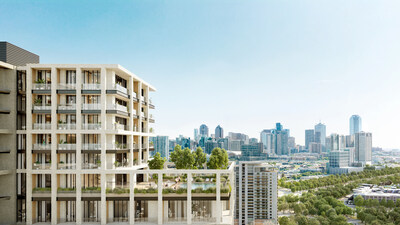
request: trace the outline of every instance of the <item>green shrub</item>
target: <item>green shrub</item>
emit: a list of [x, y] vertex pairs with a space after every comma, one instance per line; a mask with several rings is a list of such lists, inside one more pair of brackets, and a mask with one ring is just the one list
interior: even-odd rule
[[204, 179], [200, 177], [197, 177], [195, 180], [195, 182], [204, 182]]

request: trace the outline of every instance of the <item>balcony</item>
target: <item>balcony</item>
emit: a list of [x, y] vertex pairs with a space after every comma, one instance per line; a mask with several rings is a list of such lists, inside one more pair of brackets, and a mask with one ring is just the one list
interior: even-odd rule
[[125, 106], [118, 104], [109, 104], [107, 107], [106, 113], [112, 114], [116, 114], [125, 116], [129, 116], [128, 108]]
[[101, 111], [101, 104], [95, 103], [86, 103], [82, 104], [82, 112], [85, 113], [100, 113]]
[[34, 189], [33, 187], [32, 193], [49, 193], [51, 192], [51, 188], [49, 187], [35, 187]]
[[34, 123], [33, 126], [33, 128], [31, 129], [36, 130], [50, 130], [51, 128], [51, 123]]
[[86, 143], [82, 144], [82, 150], [101, 150], [101, 144], [97, 143], [91, 143], [89, 144]]
[[57, 86], [57, 93], [60, 94], [75, 94], [76, 92], [76, 84], [72, 83], [64, 84], [66, 83], [59, 83]]
[[101, 123], [88, 123], [86, 124], [82, 124], [82, 129], [85, 130], [100, 130], [101, 128]]
[[129, 126], [124, 124], [114, 123], [112, 127], [113, 130], [124, 130], [128, 131], [129, 130]]
[[107, 144], [107, 150], [123, 150], [130, 149], [130, 144], [122, 143], [115, 142], [117, 143], [113, 144]]
[[101, 89], [101, 85], [96, 83], [84, 83], [86, 84], [82, 84], [82, 89], [85, 90], [99, 90]]
[[121, 194], [129, 194], [130, 191], [129, 186], [130, 188], [130, 184], [129, 182], [121, 183], [111, 182], [107, 182], [106, 189], [106, 193]]
[[76, 105], [75, 103], [71, 103], [69, 104], [59, 104], [57, 108], [59, 114], [60, 113], [75, 113], [76, 111]]
[[68, 144], [64, 143], [66, 144], [62, 143], [64, 144], [58, 144], [58, 145], [57, 149], [60, 150], [76, 150], [76, 144]]
[[126, 98], [130, 98], [128, 89], [118, 84], [114, 84], [112, 87], [107, 90], [106, 91], [107, 94], [116, 94]]
[[37, 170], [47, 170], [51, 168], [51, 163], [45, 163], [39, 162], [35, 162], [34, 164], [33, 162], [32, 169]]
[[36, 143], [38, 144], [33, 144], [33, 150], [51, 150], [51, 144], [42, 144]]
[[62, 130], [75, 130], [76, 128], [76, 124], [70, 124], [64, 123], [60, 123], [60, 120], [59, 123], [57, 125], [57, 129]]
[[149, 121], [150, 123], [154, 123], [155, 122], [153, 114], [150, 114], [149, 117]]
[[57, 89], [62, 90], [76, 90], [76, 84], [70, 83], [66, 84], [64, 83], [60, 83], [57, 85]]
[[[49, 92], [51, 89], [51, 84], [39, 83], [35, 83], [33, 84], [32, 85], [32, 91], [35, 93], [40, 93]], [[34, 92], [37, 91], [39, 92]]]
[[82, 169], [101, 169], [101, 162], [99, 161], [95, 163], [82, 163]]
[[51, 104], [33, 104], [33, 112], [36, 113], [50, 113], [51, 111]]
[[76, 169], [76, 164], [74, 163], [65, 163], [62, 161], [60, 161], [57, 166], [57, 167], [59, 170]]

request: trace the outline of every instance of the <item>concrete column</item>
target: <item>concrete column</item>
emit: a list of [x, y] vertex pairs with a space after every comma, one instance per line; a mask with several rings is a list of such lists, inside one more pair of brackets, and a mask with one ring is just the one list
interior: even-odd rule
[[187, 213], [186, 211], [187, 217], [187, 224], [191, 224], [192, 222], [192, 203], [191, 196], [192, 174], [190, 171], [188, 174], [187, 172]]
[[162, 172], [158, 172], [158, 185], [157, 183], [158, 191], [158, 208], [157, 210], [158, 214], [157, 219], [158, 217], [158, 223], [159, 225], [163, 224], [163, 213], [162, 208], [163, 210], [162, 190], [163, 185], [162, 182], [162, 178], [163, 174]]
[[54, 66], [51, 70], [51, 131], [52, 129], [51, 137], [52, 141], [51, 146], [51, 224], [53, 225], [57, 224], [57, 198], [56, 200], [57, 194], [57, 174], [56, 176], [57, 168], [57, 152], [56, 154], [58, 140], [57, 139], [57, 134], [53, 131], [57, 131], [57, 107], [58, 103], [57, 98], [57, 86], [58, 82], [57, 77], [57, 70]]
[[134, 197], [134, 190], [136, 183], [136, 174], [131, 172], [130, 175], [130, 192], [129, 209], [129, 224], [132, 225], [134, 224], [135, 218], [136, 209]]
[[77, 173], [76, 176], [76, 223], [77, 225], [81, 225], [82, 223], [82, 209], [81, 192], [81, 187], [82, 189], [81, 180], [81, 173]]
[[106, 174], [103, 172], [102, 171], [101, 178], [101, 225], [105, 225], [107, 222], [107, 215], [106, 198]]
[[82, 79], [81, 68], [77, 66], [76, 71], [76, 121], [76, 168], [79, 172], [80, 171], [82, 167], [82, 153], [81, 155], [82, 139], [81, 133], [82, 125], [82, 116], [81, 112], [82, 104], [82, 97], [81, 93], [82, 83]]
[[26, 128], [26, 134], [27, 132], [26, 139], [26, 224], [32, 224], [32, 172], [32, 137], [31, 133], [32, 127], [32, 95], [29, 93], [32, 93], [31, 89], [32, 85], [32, 70], [29, 66], [26, 71]]
[[216, 223], [219, 224], [221, 223], [221, 217], [222, 213], [221, 204], [221, 193], [220, 195], [221, 187], [220, 181], [221, 176], [219, 172], [216, 175]]

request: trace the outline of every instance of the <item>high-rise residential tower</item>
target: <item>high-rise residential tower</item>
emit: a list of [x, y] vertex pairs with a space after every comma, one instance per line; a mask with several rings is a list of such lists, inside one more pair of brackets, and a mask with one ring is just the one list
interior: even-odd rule
[[244, 162], [246, 161], [242, 161], [235, 167], [236, 175], [236, 193], [235, 224], [241, 225], [254, 224], [277, 224], [278, 222], [277, 212], [278, 186], [278, 172], [270, 168], [268, 164], [256, 161]]
[[360, 116], [358, 115], [352, 115], [350, 118], [350, 135], [354, 135], [354, 134], [362, 131], [362, 121]]
[[355, 147], [355, 161], [364, 165], [368, 164], [369, 166], [372, 162], [372, 135], [371, 133], [361, 132], [357, 132], [359, 133], [355, 133], [355, 141], [354, 139]]
[[224, 137], [224, 133], [223, 129], [219, 124], [215, 129], [215, 138], [218, 139], [222, 138]]
[[208, 127], [204, 124], [203, 123], [200, 127], [200, 135], [203, 137], [208, 137], [209, 135], [209, 131]]

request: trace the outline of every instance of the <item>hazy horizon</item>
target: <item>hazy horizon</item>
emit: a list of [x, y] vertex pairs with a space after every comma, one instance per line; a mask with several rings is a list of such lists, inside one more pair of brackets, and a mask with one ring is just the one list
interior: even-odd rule
[[385, 148], [400, 148], [400, 142], [397, 137], [400, 109], [399, 99], [400, 67], [398, 61], [400, 57], [400, 1], [344, 1], [236, 1], [143, 1], [137, 2], [115, 1], [78, 2], [72, 1], [16, 1], [4, 0], [0, 6], [0, 24], [3, 30], [0, 35], [0, 40], [6, 41], [39, 55], [41, 63], [116, 63], [120, 64], [157, 88], [152, 97], [155, 107], [155, 130], [157, 135], [167, 135], [173, 138], [180, 134], [193, 137], [193, 129], [205, 123], [213, 134], [216, 125], [222, 125], [226, 136], [229, 132], [240, 132], [259, 139], [259, 131], [274, 128], [276, 122], [281, 122], [296, 139], [296, 143], [304, 144], [304, 129], [312, 129], [320, 121], [327, 126], [327, 134], [336, 133], [347, 135], [349, 131], [349, 117], [354, 114], [361, 115], [363, 131], [371, 132], [373, 136], [373, 145]]

